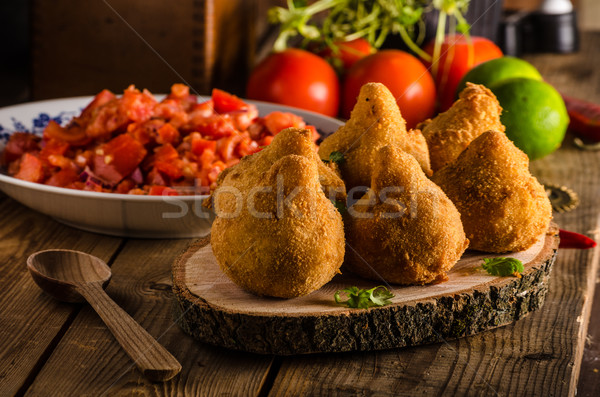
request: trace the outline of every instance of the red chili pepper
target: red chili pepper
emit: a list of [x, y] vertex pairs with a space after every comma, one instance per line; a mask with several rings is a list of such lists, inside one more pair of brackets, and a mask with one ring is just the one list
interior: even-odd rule
[[594, 248], [597, 244], [595, 241], [584, 235], [577, 233], [560, 229], [559, 232], [560, 243], [559, 244], [559, 248], [566, 248], [585, 249]]
[[573, 98], [563, 95], [563, 99], [567, 108], [570, 119], [569, 129], [574, 133], [582, 138], [597, 142], [600, 141], [600, 105], [578, 99]]

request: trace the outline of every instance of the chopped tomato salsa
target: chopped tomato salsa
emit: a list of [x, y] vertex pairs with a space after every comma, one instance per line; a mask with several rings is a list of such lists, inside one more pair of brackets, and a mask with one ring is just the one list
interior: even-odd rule
[[283, 112], [273, 112], [260, 118], [256, 106], [222, 90], [214, 89], [209, 100], [198, 103], [196, 96], [189, 93], [189, 88], [182, 84], [174, 84], [169, 95], [159, 102], [146, 90], [140, 91], [133, 86], [128, 87], [120, 98], [107, 90], [101, 91], [80, 114], [63, 127], [52, 120], [47, 124], [41, 137], [25, 132], [12, 133], [0, 158], [0, 162], [12, 176], [23, 180], [61, 187], [102, 192], [159, 195], [206, 194], [216, 187], [217, 176], [224, 169], [238, 163], [242, 157], [258, 152], [265, 146], [283, 129], [290, 127], [305, 127], [312, 130], [315, 142], [318, 137], [317, 129], [308, 125], [298, 116]]

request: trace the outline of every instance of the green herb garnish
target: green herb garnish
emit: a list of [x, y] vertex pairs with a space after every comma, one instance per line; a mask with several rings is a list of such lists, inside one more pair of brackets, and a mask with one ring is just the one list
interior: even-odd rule
[[346, 211], [347, 212], [346, 202], [341, 200], [331, 200], [332, 203], [339, 213], [343, 215]]
[[504, 258], [500, 257], [498, 258], [487, 258], [483, 259], [484, 263], [482, 264], [482, 268], [492, 275], [501, 276], [510, 276], [512, 275], [519, 278], [521, 277], [521, 273], [524, 272], [524, 268], [523, 264], [520, 260], [513, 258]]
[[[336, 303], [345, 305], [351, 308], [361, 308], [365, 309], [370, 307], [383, 306], [391, 303], [390, 299], [395, 296], [384, 286], [378, 286], [371, 289], [360, 289], [355, 286], [336, 291], [334, 295]], [[340, 293], [345, 293], [349, 299], [343, 302], [340, 297]]]
[[332, 162], [338, 164], [343, 164], [345, 161], [344, 153], [343, 153], [339, 151], [334, 151], [329, 154], [329, 159], [327, 160], [322, 160], [326, 163], [330, 163]]
[[468, 35], [469, 26], [464, 17], [470, 0], [318, 0], [310, 2], [303, 0], [287, 0], [287, 7], [272, 7], [268, 13], [269, 22], [280, 25], [280, 33], [274, 45], [275, 51], [281, 51], [288, 47], [288, 41], [299, 37], [304, 40], [304, 44], [318, 42], [322, 42], [337, 54], [336, 42], [364, 38], [375, 48], [380, 48], [389, 34], [398, 34], [409, 48], [425, 60], [432, 61], [431, 57], [419, 47], [424, 38], [424, 13], [433, 9], [439, 10], [438, 24], [433, 62], [434, 67], [439, 57], [447, 20], [453, 21], [449, 26]]

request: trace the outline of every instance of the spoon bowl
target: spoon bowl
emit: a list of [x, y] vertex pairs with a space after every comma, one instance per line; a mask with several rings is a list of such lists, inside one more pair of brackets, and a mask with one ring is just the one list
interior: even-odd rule
[[154, 381], [163, 381], [171, 379], [181, 371], [181, 364], [140, 325], [111, 299], [103, 289], [108, 283], [111, 277], [111, 270], [104, 261], [91, 255], [78, 251], [57, 249], [37, 252], [27, 258], [27, 266], [33, 279], [40, 288], [53, 297], [61, 301], [70, 302], [78, 302], [87, 301], [99, 315], [120, 344], [145, 376]]
[[104, 289], [108, 284], [112, 274], [110, 269], [106, 263], [97, 257], [78, 251], [57, 249], [36, 252], [27, 259], [27, 267], [34, 280], [39, 287], [54, 298], [64, 302], [85, 302], [85, 298], [78, 292], [77, 285], [83, 283], [100, 283]]

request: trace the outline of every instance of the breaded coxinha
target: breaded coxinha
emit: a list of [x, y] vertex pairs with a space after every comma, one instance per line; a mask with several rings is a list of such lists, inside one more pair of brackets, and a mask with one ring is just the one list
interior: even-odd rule
[[501, 124], [500, 117], [502, 109], [494, 94], [487, 88], [482, 85], [467, 83], [466, 88], [460, 93], [459, 98], [446, 112], [441, 113], [432, 120], [428, 119], [417, 126], [421, 131], [427, 142], [432, 169], [435, 172], [455, 160], [464, 149], [476, 138], [484, 132], [490, 130], [505, 132], [505, 127]]
[[328, 160], [331, 153], [337, 151], [344, 154], [344, 162], [340, 164], [341, 173], [348, 189], [359, 186], [369, 186], [373, 169], [378, 157], [378, 150], [384, 146], [390, 145], [399, 148], [415, 157], [426, 174], [431, 176], [431, 171], [429, 163], [429, 152], [424, 138], [420, 131], [416, 130], [407, 131], [405, 120], [403, 119], [394, 97], [388, 89], [381, 83], [367, 83], [362, 87], [356, 104], [349, 120], [334, 133], [325, 139], [320, 145], [319, 152], [321, 159]]
[[445, 281], [447, 272], [461, 257], [468, 245], [468, 241], [464, 233], [459, 213], [454, 205], [441, 189], [428, 179], [414, 158], [401, 150], [390, 146], [385, 146], [379, 150], [377, 160], [374, 166], [371, 188], [364, 197], [349, 208], [344, 218], [348, 247], [345, 264], [349, 269], [361, 276], [381, 282], [400, 284], [425, 284], [437, 281]]
[[432, 180], [441, 187], [456, 206], [460, 213], [465, 232], [470, 241], [470, 249], [499, 253], [521, 251], [530, 247], [547, 231], [552, 215], [552, 208], [544, 188], [529, 171], [529, 158], [512, 143], [504, 133], [488, 131], [476, 138], [456, 160], [433, 175]]
[[318, 289], [328, 282], [338, 273], [345, 254], [345, 240], [341, 215], [326, 193], [329, 187], [342, 189], [336, 193], [345, 198], [344, 182], [318, 158], [309, 130], [291, 128], [282, 131], [275, 137], [270, 145], [260, 152], [243, 158], [237, 165], [229, 168], [219, 176], [217, 188], [211, 197], [217, 217], [212, 226], [211, 241], [213, 252], [222, 271], [237, 285], [254, 294], [286, 298], [302, 296]]

